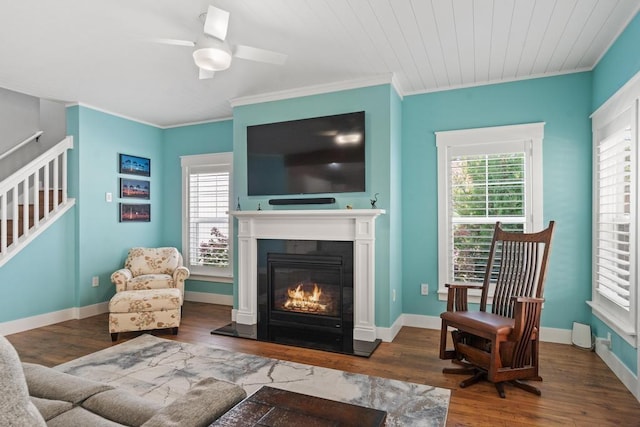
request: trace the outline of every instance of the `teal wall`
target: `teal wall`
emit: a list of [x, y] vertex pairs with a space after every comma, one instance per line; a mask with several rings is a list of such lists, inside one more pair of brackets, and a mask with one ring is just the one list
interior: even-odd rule
[[[401, 279], [398, 265], [401, 254], [392, 251], [391, 228], [394, 223], [394, 231], [399, 232], [400, 219], [398, 181], [395, 177], [400, 161], [390, 159], [392, 155], [399, 152], [399, 101], [389, 84], [271, 102], [234, 107], [234, 181], [235, 201], [239, 196], [242, 209], [255, 210], [260, 202], [262, 208], [271, 208], [268, 204], [268, 197], [247, 196], [246, 161], [246, 127], [250, 125], [359, 111], [365, 111], [366, 157], [367, 164], [366, 177], [366, 192], [360, 193], [329, 194], [336, 198], [336, 205], [330, 205], [328, 209], [343, 208], [350, 203], [355, 209], [370, 208], [370, 200], [374, 193], [379, 193], [377, 206], [387, 211], [385, 215], [378, 216], [376, 223], [376, 325], [381, 326], [390, 326], [396, 318], [395, 314], [399, 312], [400, 300], [393, 304], [391, 300], [392, 286], [398, 286], [397, 293], [400, 294]], [[394, 235], [393, 245], [399, 247]], [[310, 208], [317, 209], [317, 205]]]
[[[640, 72], [640, 51], [638, 47], [640, 43], [640, 13], [631, 22], [610, 48], [593, 71], [593, 91], [592, 108], [594, 112], [628, 81]], [[591, 323], [593, 332], [597, 337], [605, 338], [611, 332], [611, 350], [634, 374], [638, 375], [638, 351], [595, 316], [591, 316]]]
[[600, 106], [629, 80], [640, 71], [640, 52], [638, 48], [640, 44], [640, 12], [632, 20], [615, 42], [609, 49], [597, 65], [593, 71], [593, 84], [592, 113]]
[[[163, 245], [182, 248], [182, 203], [181, 199], [182, 189], [182, 173], [180, 160], [181, 156], [223, 152], [229, 152], [233, 150], [233, 122], [229, 120], [174, 128], [164, 130], [162, 145], [164, 172], [162, 184], [164, 197], [162, 209], [164, 213], [163, 224]], [[233, 291], [232, 285], [227, 283], [217, 283], [195, 280], [187, 280], [185, 287], [187, 291], [212, 293], [226, 295], [232, 295]]]
[[[545, 292], [546, 303], [543, 311], [542, 324], [547, 327], [571, 329], [573, 321], [588, 322], [590, 312], [585, 303], [591, 293], [590, 265], [591, 259], [591, 137], [590, 123], [591, 77], [589, 72], [470, 88], [405, 97], [403, 104], [402, 152], [403, 230], [404, 313], [438, 316], [445, 306], [444, 302], [440, 302], [436, 293], [438, 281], [437, 155], [434, 132], [438, 131], [539, 122], [545, 122], [543, 150], [544, 221], [555, 220], [556, 226]], [[428, 296], [420, 296], [420, 283], [429, 283], [430, 291]]]
[[[67, 108], [67, 130], [74, 138], [74, 149], [69, 159], [70, 181], [69, 195], [76, 198], [75, 251], [77, 255], [76, 288], [76, 306], [80, 307], [108, 301], [115, 291], [110, 280], [111, 273], [122, 266], [128, 250], [133, 246], [158, 246], [162, 240], [162, 226], [164, 214], [161, 208], [164, 197], [162, 186], [163, 167], [161, 145], [162, 130], [157, 128], [80, 106]], [[134, 155], [151, 159], [150, 195], [151, 211], [151, 221], [147, 223], [119, 223], [118, 218], [118, 202], [128, 200], [119, 198], [118, 153]], [[99, 276], [100, 285], [94, 288], [90, 285], [93, 276]], [[113, 193], [113, 202], [106, 203], [105, 192]], [[128, 199], [131, 203], [143, 201]]]
[[2, 290], [0, 301], [0, 323], [76, 307], [76, 297], [75, 274], [76, 270], [75, 225], [76, 208], [72, 207], [60, 220], [55, 222], [36, 239], [0, 269], [0, 286]]

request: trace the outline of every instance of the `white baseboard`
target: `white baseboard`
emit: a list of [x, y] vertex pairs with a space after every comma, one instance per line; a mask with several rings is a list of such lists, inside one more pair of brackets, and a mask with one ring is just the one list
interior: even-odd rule
[[76, 307], [62, 310], [10, 321], [6, 322], [0, 323], [0, 330], [3, 335], [9, 335], [61, 322], [77, 319], [78, 317], [78, 311]]
[[388, 328], [384, 327], [376, 327], [376, 337], [384, 342], [392, 342], [395, 337], [402, 327], [403, 323], [402, 317], [404, 316], [399, 316], [392, 326]]
[[226, 295], [201, 292], [185, 291], [185, 300], [188, 301], [222, 305], [233, 306], [233, 295]]
[[76, 319], [82, 319], [93, 316], [105, 313], [108, 313], [109, 309], [108, 310], [109, 302], [103, 302], [95, 304], [74, 309], [77, 311], [77, 315]]
[[[439, 317], [434, 316], [411, 314], [402, 314], [394, 323], [391, 328], [377, 328], [379, 338], [386, 342], [392, 341], [402, 326], [415, 327], [419, 328], [440, 330], [441, 325], [441, 321]], [[565, 344], [571, 344], [571, 335], [572, 331], [563, 329], [542, 327], [540, 337], [541, 341]]]
[[640, 383], [637, 376], [609, 349], [607, 340], [597, 337], [595, 350], [597, 355], [600, 357], [611, 370], [638, 400], [640, 400]]
[[[29, 317], [0, 323], [0, 335], [9, 335], [70, 320], [82, 319], [96, 315], [107, 313], [109, 301], [86, 306], [70, 308], [62, 310]], [[199, 302], [224, 305], [233, 305], [233, 296], [187, 291], [185, 294], [185, 300]]]

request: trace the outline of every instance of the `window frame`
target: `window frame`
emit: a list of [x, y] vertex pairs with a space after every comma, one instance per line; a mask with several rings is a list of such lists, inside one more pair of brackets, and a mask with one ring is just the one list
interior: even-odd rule
[[[233, 283], [234, 277], [234, 247], [233, 243], [234, 239], [233, 218], [229, 213], [231, 209], [233, 197], [233, 152], [223, 152], [197, 155], [181, 156], [182, 182], [182, 244], [184, 255], [184, 260], [185, 266], [191, 270], [190, 278], [195, 280], [208, 281], [222, 283]], [[206, 267], [190, 265], [190, 224], [189, 205], [190, 197], [189, 178], [194, 173], [194, 169], [208, 168], [207, 167], [224, 171], [229, 173], [229, 188], [228, 201], [229, 211], [227, 212], [228, 220], [228, 243], [229, 265], [222, 270], [217, 268], [213, 271], [209, 272]]]
[[[447, 301], [447, 290], [444, 284], [454, 282], [450, 274], [452, 270], [450, 254], [450, 243], [451, 229], [449, 196], [451, 192], [450, 169], [452, 153], [458, 155], [462, 153], [469, 155], [488, 154], [503, 152], [525, 152], [525, 231], [540, 230], [543, 224], [543, 187], [542, 144], [544, 136], [544, 122], [524, 124], [435, 132], [438, 162], [438, 298], [442, 301]], [[469, 290], [469, 302], [480, 303], [480, 290]], [[522, 151], [513, 149], [515, 144], [521, 144]], [[488, 300], [489, 305], [492, 301], [491, 295]]]
[[[592, 262], [592, 299], [586, 303], [591, 307], [593, 314], [603, 322], [634, 348], [638, 348], [638, 332], [640, 328], [638, 312], [640, 301], [640, 290], [638, 286], [638, 263], [640, 259], [638, 248], [638, 241], [640, 237], [638, 233], [638, 168], [640, 164], [639, 130], [640, 116], [639, 100], [640, 96], [640, 82], [635, 81], [628, 87], [624, 88], [592, 115], [593, 177], [593, 187]], [[599, 143], [619, 131], [624, 123], [631, 123], [631, 172], [630, 193], [629, 234], [630, 290], [628, 311], [611, 301], [605, 296], [601, 294], [597, 280], [598, 272], [597, 256], [598, 252], [598, 220], [600, 213], [598, 171], [599, 173], [598, 155]]]

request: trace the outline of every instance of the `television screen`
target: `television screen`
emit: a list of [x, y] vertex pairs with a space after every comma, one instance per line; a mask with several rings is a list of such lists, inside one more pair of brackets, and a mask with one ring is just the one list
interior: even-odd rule
[[365, 115], [362, 111], [352, 113], [251, 126], [247, 126], [247, 154], [248, 196], [315, 194], [322, 193], [365, 192]]

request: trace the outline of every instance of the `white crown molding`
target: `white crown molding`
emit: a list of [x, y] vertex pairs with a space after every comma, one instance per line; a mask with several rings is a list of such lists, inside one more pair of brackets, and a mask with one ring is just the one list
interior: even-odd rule
[[402, 99], [404, 93], [400, 88], [396, 78], [393, 74], [384, 74], [367, 78], [329, 83], [303, 87], [299, 88], [234, 98], [229, 101], [233, 108], [240, 106], [283, 100], [288, 99], [329, 93], [366, 87], [375, 86], [386, 84], [391, 84]]
[[545, 78], [591, 71], [593, 68], [586, 67], [568, 71], [562, 71], [550, 73], [542, 73], [528, 76], [511, 78], [509, 79], [491, 80], [484, 82], [476, 82], [467, 84], [453, 85], [420, 91], [405, 92], [404, 95], [409, 96], [448, 91], [494, 85], [516, 82], [535, 79]]
[[222, 118], [219, 118], [213, 119], [194, 122], [188, 122], [180, 124], [171, 125], [165, 126], [156, 126], [162, 129], [169, 129], [189, 126], [193, 126], [214, 123], [228, 121], [232, 121], [234, 117], [226, 117]]

